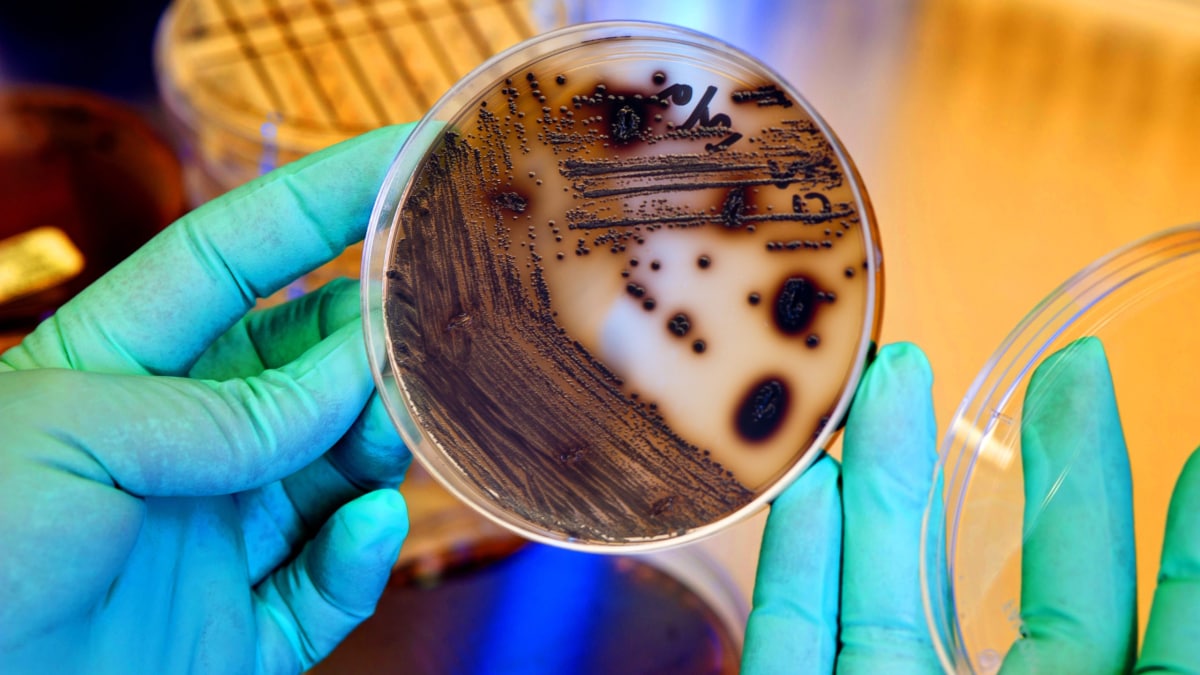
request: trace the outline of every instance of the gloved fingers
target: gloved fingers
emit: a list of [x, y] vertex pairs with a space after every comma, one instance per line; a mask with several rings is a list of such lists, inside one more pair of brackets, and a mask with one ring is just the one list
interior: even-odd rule
[[1170, 502], [1157, 588], [1154, 595], [1151, 611], [1136, 672], [1168, 672], [1189, 673], [1200, 672], [1200, 621], [1196, 618], [1200, 605], [1200, 450], [1192, 454], [1178, 480]]
[[363, 238], [376, 195], [391, 162], [411, 129], [407, 125], [380, 129], [290, 163], [187, 214], [67, 304], [4, 357], [7, 364], [16, 369], [55, 367], [113, 373], [183, 374], [203, 351], [261, 298], [339, 254], [350, 244]]
[[210, 345], [188, 372], [189, 377], [222, 380], [255, 376], [265, 370], [282, 366], [298, 358], [307, 350], [343, 326], [361, 321], [361, 305], [358, 281], [350, 279], [334, 279], [320, 288], [278, 306], [248, 313]]
[[[243, 517], [243, 531], [252, 579], [256, 582], [288, 558], [342, 505], [372, 489], [398, 486], [411, 460], [377, 394], [373, 394], [357, 420], [329, 452], [283, 480], [282, 484], [269, 484], [237, 497]], [[361, 321], [361, 308], [358, 282], [348, 279], [335, 279], [323, 287], [283, 305], [249, 313], [210, 346], [190, 371], [192, 377], [223, 379], [252, 376], [294, 360], [308, 348], [345, 324]]]
[[[352, 488], [361, 492], [382, 488], [398, 488], [412, 462], [412, 455], [401, 439], [377, 391], [371, 397], [366, 406], [352, 427], [337, 443], [325, 457], [342, 481]], [[315, 503], [319, 500], [304, 500], [304, 491], [298, 485], [288, 487], [298, 503], [311, 501]], [[309, 486], [321, 488], [317, 492], [327, 495], [332, 491], [324, 486]], [[309, 517], [323, 520], [327, 515], [319, 511]]]
[[379, 395], [375, 391], [351, 427], [321, 459], [301, 471], [287, 477], [284, 482], [289, 497], [304, 521], [310, 524], [321, 524], [341, 504], [368, 491], [384, 488], [398, 489], [412, 461], [412, 455], [401, 439]]
[[277, 484], [268, 485], [238, 497], [244, 520], [243, 528], [252, 580], [256, 582], [288, 558], [342, 505], [371, 490], [398, 487], [412, 459], [386, 412], [379, 395], [375, 393], [350, 429], [329, 452]]
[[1024, 538], [1022, 554], [1021, 609], [1022, 637], [1012, 646], [1003, 664], [1002, 673], [1124, 673], [1133, 665], [1137, 636], [1136, 570], [1130, 470], [1108, 362], [1100, 341], [1086, 337], [1048, 358], [1034, 371], [1024, 399], [1021, 441], [1025, 488]]
[[[915, 345], [902, 343], [883, 347], [860, 383], [847, 423], [843, 445], [844, 548], [842, 570], [841, 628], [838, 672], [930, 673], [939, 668], [925, 616], [919, 572], [922, 522], [933, 484], [936, 461], [936, 427], [932, 399], [932, 373], [925, 355]], [[941, 569], [940, 559], [936, 559], [933, 568]]]
[[833, 458], [824, 455], [772, 503], [764, 532], [753, 596], [753, 609], [748, 620], [742, 663], [745, 674], [795, 672], [798, 667], [807, 672], [831, 673], [837, 646], [837, 623], [842, 527], [839, 467]]
[[327, 655], [360, 623], [373, 614], [408, 530], [408, 516], [403, 499], [397, 491], [380, 490], [361, 497], [338, 510], [293, 562], [275, 572], [255, 589], [255, 606], [260, 644], [258, 671], [262, 673], [293, 673], [305, 670]]
[[[13, 404], [26, 407], [31, 420], [48, 419], [32, 422], [31, 427], [48, 429], [95, 458], [113, 483], [138, 496], [197, 496], [235, 493], [276, 481], [312, 462], [340, 439], [360, 415], [372, 391], [361, 326], [355, 323], [340, 329], [289, 364], [253, 377], [219, 382], [181, 378], [95, 374], [51, 369], [9, 373], [6, 377], [26, 377], [30, 396]], [[56, 406], [46, 406], [46, 399], [58, 402]]]

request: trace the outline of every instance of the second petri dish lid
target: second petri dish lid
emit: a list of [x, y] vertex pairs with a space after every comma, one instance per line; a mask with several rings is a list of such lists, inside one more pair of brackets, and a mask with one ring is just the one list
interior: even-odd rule
[[[1022, 434], [1022, 424], [1038, 416], [1063, 374], [1095, 361], [1097, 341], [1107, 356], [1129, 460], [1137, 566], [1137, 624], [1144, 631], [1155, 589], [1169, 501], [1178, 475], [1200, 438], [1194, 404], [1200, 397], [1200, 335], [1196, 325], [1196, 298], [1200, 296], [1200, 224], [1154, 234], [1109, 254], [1078, 273], [1038, 305], [1006, 339], [977, 378], [951, 422], [941, 449], [945, 486], [932, 493], [922, 554], [927, 614], [947, 673], [992, 673], [998, 671], [1015, 642], [1027, 632], [1021, 607], [1037, 600], [1040, 585], [1057, 582], [1060, 601], [1074, 601], [1084, 594], [1112, 594], [1111, 584], [1089, 588], [1086, 575], [1104, 560], [1079, 558], [1091, 546], [1120, 548], [1119, 536], [1109, 541], [1109, 528], [1088, 529], [1096, 514], [1110, 512], [1117, 523], [1123, 518], [1118, 461], [1105, 480], [1098, 480], [1096, 464], [1104, 459], [1097, 447], [1119, 441], [1120, 429], [1109, 427], [1108, 433], [1053, 437], [1054, 447], [1042, 448]], [[1071, 404], [1097, 400], [1104, 388], [1070, 389]], [[1046, 563], [1047, 547], [1059, 548], [1057, 564]], [[1028, 393], [1035, 371], [1042, 385]]]
[[661, 24], [599, 23], [563, 29], [525, 43], [480, 67], [437, 104], [404, 146], [379, 197], [366, 245], [365, 314], [381, 391], [413, 454], [455, 493], [493, 519], [534, 540], [592, 550], [647, 548], [693, 540], [754, 512], [803, 471], [835, 433], [878, 330], [882, 283], [877, 236], [867, 195], [843, 147], [804, 99], [765, 65], [702, 34]]

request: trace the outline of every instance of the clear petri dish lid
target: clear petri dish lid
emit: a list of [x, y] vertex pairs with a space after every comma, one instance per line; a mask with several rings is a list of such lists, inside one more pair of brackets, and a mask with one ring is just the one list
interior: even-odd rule
[[[1076, 559], [1090, 547], [1106, 540], [1082, 535], [1096, 514], [1108, 510], [1120, 517], [1119, 489], [1106, 493], [1097, 479], [1098, 446], [1119, 439], [1121, 428], [1128, 453], [1137, 562], [1137, 625], [1145, 628], [1156, 583], [1169, 500], [1177, 477], [1200, 438], [1194, 407], [1200, 396], [1200, 335], [1193, 326], [1200, 286], [1200, 224], [1157, 233], [1116, 250], [1085, 268], [1044, 299], [1010, 334], [977, 377], [953, 418], [942, 445], [939, 469], [944, 482], [931, 492], [922, 545], [922, 572], [927, 618], [945, 671], [957, 673], [996, 673], [1023, 631], [1022, 603], [1032, 604], [1047, 579], [1062, 581], [1061, 594], [1066, 599], [1087, 586], [1081, 579], [1096, 561]], [[1070, 391], [1071, 402], [1110, 400], [1099, 387], [1070, 390], [1059, 386], [1085, 363], [1096, 363], [1097, 341], [1107, 356], [1121, 427], [1096, 434], [1055, 435], [1053, 445], [1022, 438], [1022, 423], [1045, 418], [1051, 390]], [[1059, 559], [1073, 569], [1045, 563], [1047, 547], [1057, 547]], [[1105, 527], [1097, 527], [1095, 537], [1108, 537]], [[1035, 371], [1039, 384], [1029, 393]]]
[[532, 540], [593, 551], [651, 549], [694, 540], [754, 513], [804, 470], [836, 433], [880, 325], [882, 276], [875, 223], [861, 180], [836, 137], [798, 92], [764, 64], [705, 35], [663, 24], [620, 22], [576, 25], [528, 41], [483, 64], [434, 105], [398, 155], [375, 206], [364, 250], [364, 320], [380, 390], [398, 428], [420, 462], [455, 494], [487, 516]]

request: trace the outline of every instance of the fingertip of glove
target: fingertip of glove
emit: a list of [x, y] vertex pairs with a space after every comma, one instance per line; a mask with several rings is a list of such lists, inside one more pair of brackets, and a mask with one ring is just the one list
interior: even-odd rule
[[829, 455], [823, 453], [813, 464], [806, 473], [818, 477], [818, 480], [836, 480], [840, 474], [840, 467], [837, 462]]
[[420, 123], [419, 120], [409, 122], [386, 125], [363, 134], [363, 138], [373, 141], [378, 140], [389, 140], [393, 142], [403, 142]]
[[308, 163], [315, 163], [324, 157], [336, 155], [347, 150], [361, 146], [368, 146], [373, 149], [377, 149], [385, 155], [395, 155], [417, 125], [417, 121], [407, 123], [386, 125], [358, 135], [334, 145], [327, 149], [309, 156], [313, 162], [306, 162], [302, 159], [289, 165], [300, 169], [307, 168]]
[[[1174, 509], [1176, 500], [1187, 506], [1183, 511], [1188, 515], [1189, 522], [1200, 525], [1200, 446], [1190, 454], [1176, 480], [1171, 505]], [[1200, 550], [1198, 550], [1197, 561], [1197, 577], [1200, 577]], [[1188, 531], [1200, 531], [1193, 527]]]
[[1098, 338], [1089, 336], [1074, 341], [1046, 358], [1038, 365], [1030, 379], [1024, 399], [1023, 414], [1033, 427], [1038, 427], [1041, 421], [1056, 421], [1064, 415], [1071, 414], [1073, 419], [1088, 412], [1092, 414], [1104, 413], [1115, 414], [1115, 410], [1106, 409], [1116, 399], [1104, 346]]
[[[344, 145], [361, 146], [368, 146], [372, 154], [377, 151], [380, 157], [389, 160], [395, 157], [418, 124], [418, 122], [388, 125], [375, 129], [343, 142]], [[381, 168], [387, 169], [387, 165]]]
[[1190, 455], [1177, 479], [1170, 499], [1159, 576], [1160, 590], [1165, 580], [1182, 581], [1193, 584], [1200, 577], [1200, 549], [1191, 542], [1195, 539], [1194, 533], [1200, 530], [1200, 447]]
[[932, 389], [933, 377], [931, 366], [923, 351], [913, 343], [902, 342], [886, 345], [880, 349], [875, 360], [867, 370], [856, 392], [848, 419], [849, 424], [856, 418], [874, 418], [892, 409], [905, 409], [928, 398]]
[[1031, 379], [1029, 389], [1031, 393], [1038, 393], [1052, 386], [1070, 386], [1087, 382], [1100, 382], [1108, 379], [1108, 365], [1106, 352], [1100, 340], [1094, 336], [1085, 336], [1074, 341], [1049, 356], [1037, 366]]
[[1200, 486], [1200, 447], [1197, 447], [1189, 456], [1177, 480], [1177, 484], [1186, 482], [1195, 485]]
[[774, 505], [784, 507], [797, 500], [807, 500], [812, 496], [824, 493], [836, 496], [840, 490], [841, 468], [837, 461], [823, 453], [817, 460], [774, 500]]
[[937, 460], [936, 433], [932, 395], [933, 374], [929, 361], [922, 350], [913, 343], [902, 342], [884, 346], [858, 389], [849, 414], [842, 458], [848, 474], [871, 475], [901, 471], [913, 476], [924, 473]]
[[932, 368], [927, 357], [921, 348], [914, 343], [908, 342], [897, 342], [885, 346], [880, 349], [872, 368], [893, 377], [902, 377], [915, 378], [925, 386], [932, 386], [933, 378]]
[[382, 489], [368, 493], [354, 501], [356, 507], [346, 518], [346, 525], [355, 532], [356, 538], [366, 545], [387, 541], [391, 542], [398, 538], [402, 539], [407, 535], [409, 528], [409, 520], [406, 502], [398, 490]]

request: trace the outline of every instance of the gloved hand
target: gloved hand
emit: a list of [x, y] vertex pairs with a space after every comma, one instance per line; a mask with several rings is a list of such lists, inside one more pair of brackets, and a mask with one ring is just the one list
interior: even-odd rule
[[406, 508], [396, 490], [410, 459], [374, 391], [364, 346], [357, 283], [344, 279], [277, 308], [247, 314], [254, 303], [362, 239], [376, 192], [408, 129], [393, 126], [292, 163], [185, 216], [57, 312], [0, 361], [0, 672], [177, 673], [299, 672], [324, 656], [374, 609], [408, 528]]
[[1001, 670], [1005, 673], [1126, 673], [1134, 663], [1137, 636], [1136, 570], [1130, 469], [1109, 368], [1101, 343], [1092, 337], [1073, 344], [1046, 359], [1033, 374], [1023, 403], [1021, 437], [1025, 498], [1023, 529], [1021, 610], [1022, 636], [1008, 652]]
[[[847, 424], [841, 470], [831, 458], [823, 458], [773, 503], [765, 531], [752, 612], [747, 631], [744, 662], [746, 673], [837, 672], [933, 673], [940, 670], [925, 621], [918, 570], [922, 515], [934, 480], [936, 429], [932, 413], [930, 368], [922, 353], [910, 344], [884, 347], [861, 381]], [[1135, 553], [1129, 464], [1107, 361], [1099, 341], [1089, 337], [1050, 357], [1036, 370], [1026, 391], [1021, 432], [1025, 498], [1021, 609], [1022, 635], [1004, 659], [1002, 673], [1104, 673], [1200, 670], [1200, 453], [1194, 454], [1179, 479], [1169, 511], [1158, 586], [1140, 657], [1135, 661], [1137, 638]], [[945, 528], [940, 511], [931, 514], [931, 527]], [[934, 558], [930, 568], [943, 569], [944, 561]]]
[[1005, 657], [1001, 673], [1053, 673], [1200, 672], [1200, 454], [1193, 454], [1180, 474], [1169, 508], [1158, 578], [1149, 623], [1138, 655], [1137, 584], [1131, 473], [1112, 380], [1103, 347], [1097, 338], [1086, 338], [1049, 357], [1035, 372], [1025, 397], [1022, 430], [1022, 457], [1025, 468], [1025, 502], [1021, 605], [1022, 635]]
[[846, 423], [841, 466], [825, 455], [773, 502], [764, 534], [743, 657], [745, 674], [858, 672], [869, 673], [935, 673], [939, 667], [925, 623], [918, 570], [921, 523], [936, 463], [936, 429], [931, 398], [932, 374], [923, 353], [910, 343], [884, 346], [861, 380]]

